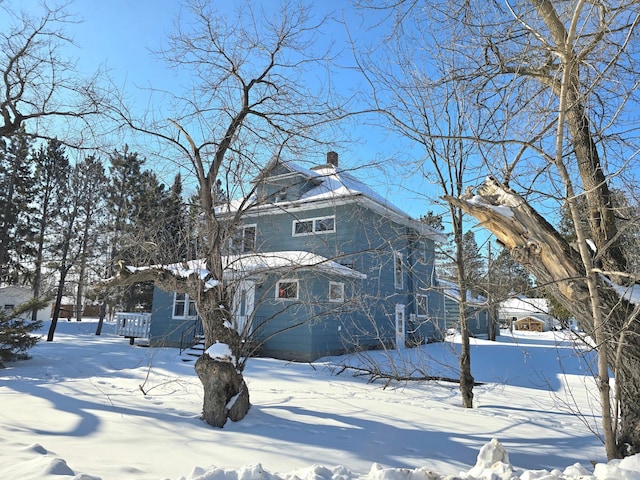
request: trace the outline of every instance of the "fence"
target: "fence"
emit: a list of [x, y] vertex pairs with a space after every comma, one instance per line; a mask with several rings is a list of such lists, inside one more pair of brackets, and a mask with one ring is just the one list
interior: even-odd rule
[[148, 339], [150, 331], [151, 315], [150, 313], [124, 313], [116, 313], [115, 317], [116, 323], [116, 334], [130, 339], [130, 344], [133, 345], [135, 338], [139, 338]]

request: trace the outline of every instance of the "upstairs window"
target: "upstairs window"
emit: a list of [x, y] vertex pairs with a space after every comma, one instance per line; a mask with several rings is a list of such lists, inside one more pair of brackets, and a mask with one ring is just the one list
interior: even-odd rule
[[293, 236], [309, 235], [319, 233], [326, 233], [335, 232], [335, 216], [329, 216], [327, 217], [320, 217], [293, 221]]
[[396, 252], [394, 255], [394, 281], [396, 289], [402, 289], [403, 287], [404, 274], [403, 257], [401, 253]]
[[173, 314], [173, 318], [195, 318], [197, 315], [195, 304], [195, 302], [190, 298], [188, 294], [180, 294], [176, 293], [174, 297]]
[[344, 302], [345, 298], [344, 289], [344, 283], [334, 282], [329, 282], [329, 302]]
[[234, 236], [230, 240], [230, 252], [234, 254], [241, 254], [255, 251], [256, 241], [256, 225], [247, 225], [238, 228]]

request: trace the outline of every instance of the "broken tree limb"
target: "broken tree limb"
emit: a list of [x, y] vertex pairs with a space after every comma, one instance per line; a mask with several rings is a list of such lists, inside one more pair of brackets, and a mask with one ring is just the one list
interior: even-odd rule
[[[492, 232], [501, 244], [508, 248], [513, 258], [536, 278], [538, 285], [542, 285], [578, 319], [588, 334], [593, 335], [594, 325], [585, 265], [578, 252], [564, 240], [552, 225], [527, 203], [525, 199], [508, 187], [489, 177], [477, 190], [477, 195], [469, 191], [459, 198], [446, 196], [446, 200], [478, 220], [480, 225]], [[622, 456], [640, 452], [640, 352], [640, 321], [628, 321], [635, 317], [635, 306], [629, 301], [629, 297], [621, 294], [622, 287], [618, 286], [612, 279], [620, 277], [619, 272], [614, 275], [600, 270], [596, 277], [598, 294], [600, 298], [609, 361], [616, 380], [617, 401], [620, 407], [620, 414], [616, 442]]]

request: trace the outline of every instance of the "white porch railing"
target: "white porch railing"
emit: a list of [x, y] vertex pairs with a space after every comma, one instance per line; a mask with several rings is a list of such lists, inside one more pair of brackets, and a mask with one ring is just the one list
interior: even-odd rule
[[115, 314], [116, 326], [116, 334], [130, 339], [130, 344], [133, 345], [135, 338], [139, 338], [148, 339], [150, 331], [151, 315], [150, 313], [130, 313], [124, 312]]

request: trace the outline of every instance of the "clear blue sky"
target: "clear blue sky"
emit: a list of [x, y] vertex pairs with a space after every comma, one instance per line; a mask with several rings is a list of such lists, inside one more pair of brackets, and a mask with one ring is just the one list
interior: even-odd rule
[[[149, 94], [140, 89], [150, 86], [169, 90], [178, 80], [152, 53], [165, 41], [181, 8], [179, 0], [73, 0], [66, 9], [81, 22], [70, 26], [66, 29], [78, 47], [69, 53], [78, 60], [78, 68], [81, 74], [89, 75], [101, 67], [107, 69], [111, 78], [131, 96], [139, 98], [144, 105]], [[374, 169], [359, 170], [357, 174], [378, 192], [416, 218], [430, 210], [440, 210], [429, 200], [438, 198], [441, 194], [435, 186], [427, 184], [418, 172], [409, 177], [399, 174], [392, 158], [399, 156], [418, 159], [422, 157], [422, 150], [414, 148], [401, 138], [367, 126], [353, 132], [359, 141], [339, 148], [341, 165], [350, 168], [377, 163], [383, 165]], [[366, 32], [360, 28], [360, 20], [353, 9], [349, 0], [324, 0], [313, 7], [347, 20], [353, 36], [366, 36]], [[0, 0], [6, 8], [10, 5], [32, 13], [37, 17], [41, 11], [41, 0]], [[332, 30], [337, 47], [344, 41], [343, 48], [348, 51], [344, 29], [337, 24]], [[218, 0], [217, 7], [231, 11], [238, 4], [237, 0]], [[255, 0], [254, 5], [276, 6], [279, 2], [275, 0]], [[161, 173], [166, 183], [171, 183], [175, 172], [168, 169]], [[349, 81], [344, 82], [346, 88], [355, 88]], [[119, 149], [123, 145], [114, 144], [113, 149]], [[319, 155], [318, 162], [324, 161], [323, 157]]]

